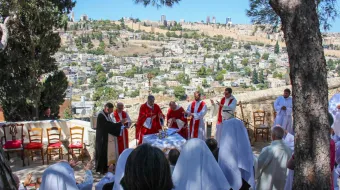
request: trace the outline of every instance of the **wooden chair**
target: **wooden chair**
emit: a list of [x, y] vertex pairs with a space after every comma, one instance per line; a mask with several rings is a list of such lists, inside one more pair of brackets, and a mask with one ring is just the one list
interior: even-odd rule
[[[76, 126], [70, 128], [70, 134], [71, 138], [70, 143], [68, 147], [68, 161], [70, 161], [70, 154], [73, 155], [75, 150], [79, 151], [79, 155], [82, 155], [83, 153], [83, 149], [84, 149], [83, 145], [84, 127]], [[82, 162], [83, 160], [83, 155], [82, 157]]]
[[[33, 128], [29, 130], [28, 131], [30, 143], [28, 143], [25, 147], [26, 152], [28, 152], [31, 158], [33, 162], [33, 152], [41, 150], [40, 151], [40, 153], [43, 164], [44, 166], [44, 152], [42, 140], [43, 138], [43, 129], [41, 128]], [[29, 158], [28, 160], [28, 166], [29, 164]]]
[[3, 148], [4, 152], [8, 153], [7, 154], [7, 158], [8, 160], [10, 159], [9, 154], [9, 152], [21, 152], [21, 156], [23, 164], [23, 166], [25, 166], [24, 157], [24, 137], [23, 130], [24, 124], [10, 123], [11, 124], [6, 124], [2, 126], [3, 132], [4, 132], [4, 136], [1, 138], [0, 142]]
[[[53, 128], [48, 128], [47, 131], [48, 142], [47, 151], [47, 164], [49, 164], [49, 159], [50, 161], [52, 157], [50, 156], [54, 155], [58, 155], [59, 153], [59, 159], [62, 159], [63, 151], [62, 147], [62, 143], [60, 139], [61, 133], [61, 128], [57, 127], [51, 127]], [[59, 152], [54, 152], [56, 150]]]
[[257, 141], [257, 135], [260, 134], [262, 135], [262, 140], [265, 133], [267, 136], [267, 140], [268, 142], [269, 133], [269, 129], [271, 129], [267, 126], [264, 126], [265, 116], [266, 112], [262, 110], [258, 110], [254, 112], [253, 113], [254, 126], [255, 134], [255, 141]]

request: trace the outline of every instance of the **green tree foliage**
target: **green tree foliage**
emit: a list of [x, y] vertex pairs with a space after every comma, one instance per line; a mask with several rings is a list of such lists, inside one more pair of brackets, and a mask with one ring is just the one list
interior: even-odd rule
[[254, 84], [258, 84], [259, 83], [258, 78], [258, 74], [256, 70], [257, 69], [254, 69], [252, 75], [252, 83]]
[[69, 107], [65, 109], [63, 115], [65, 116], [61, 119], [72, 119], [73, 118], [72, 113], [72, 111], [70, 107]]
[[135, 97], [139, 96], [140, 90], [138, 89], [133, 91], [132, 91], [130, 95], [130, 97], [134, 98]]
[[176, 80], [182, 84], [187, 85], [189, 85], [190, 81], [189, 77], [183, 73], [181, 73], [177, 75]]
[[206, 79], [203, 79], [202, 84], [203, 87], [205, 88], [209, 87], [209, 84], [208, 84]]
[[133, 67], [132, 69], [126, 71], [125, 76], [129, 78], [133, 78], [136, 73], [137, 75], [137, 67]]
[[59, 113], [59, 106], [63, 104], [65, 96], [66, 96], [66, 90], [68, 86], [68, 82], [66, 77], [63, 71], [56, 71], [51, 75], [50, 75], [42, 85], [42, 89], [40, 97], [39, 110], [41, 111], [40, 114], [41, 116], [43, 113], [43, 108], [48, 105], [51, 109], [52, 116], [53, 115], [57, 117]]
[[259, 73], [259, 83], [264, 84], [265, 83], [264, 78], [264, 74], [262, 68]]
[[251, 76], [251, 74], [252, 72], [250, 67], [245, 67], [244, 70], [246, 76]]
[[244, 58], [241, 62], [242, 65], [244, 66], [248, 66], [249, 60], [248, 58]]
[[215, 80], [220, 81], [220, 82], [223, 81], [224, 77], [225, 73], [226, 75], [226, 70], [220, 70], [220, 72], [219, 70], [215, 76]]
[[277, 41], [274, 48], [274, 52], [275, 54], [279, 54], [280, 52], [280, 47], [278, 41]]
[[175, 87], [174, 88], [174, 94], [176, 98], [180, 100], [184, 100], [185, 98], [185, 89], [181, 86], [177, 86]]
[[104, 70], [103, 66], [99, 63], [98, 62], [95, 66], [95, 70], [97, 74], [98, 73], [104, 72]]
[[89, 49], [92, 49], [94, 46], [91, 40], [90, 40], [87, 45], [88, 50]]
[[59, 33], [54, 32], [54, 28], [65, 28], [65, 23], [63, 20], [64, 14], [69, 14], [75, 3], [70, 0], [60, 1], [43, 0], [39, 1], [35, 0], [29, 1], [0, 0], [0, 17], [4, 18], [15, 15], [17, 16], [9, 23], [9, 38], [7, 46], [4, 50], [0, 52], [0, 103], [4, 110], [6, 121], [30, 120], [36, 115], [32, 113], [33, 107], [38, 108], [38, 104], [42, 85], [39, 79], [43, 74], [52, 73], [57, 70], [57, 66], [55, 60], [52, 56], [57, 52], [60, 47], [60, 40]]
[[105, 102], [111, 101], [117, 99], [120, 93], [113, 88], [105, 86], [100, 87], [96, 88], [95, 93], [93, 95], [93, 101], [97, 102], [95, 103], [96, 107], [101, 107], [103, 106]]
[[262, 56], [263, 61], [264, 60], [268, 60], [269, 58], [269, 53], [264, 53]]

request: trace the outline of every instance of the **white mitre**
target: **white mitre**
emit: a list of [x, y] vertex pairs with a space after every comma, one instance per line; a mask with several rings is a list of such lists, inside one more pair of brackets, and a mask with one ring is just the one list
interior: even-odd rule
[[223, 120], [227, 120], [231, 118], [234, 118], [234, 113], [233, 109], [229, 106], [224, 105], [222, 108], [222, 114], [221, 112], [222, 118]]

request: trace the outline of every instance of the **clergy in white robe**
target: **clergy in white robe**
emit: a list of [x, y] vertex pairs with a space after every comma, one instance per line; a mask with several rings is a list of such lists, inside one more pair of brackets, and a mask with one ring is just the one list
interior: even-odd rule
[[217, 100], [216, 103], [212, 100], [211, 101], [213, 113], [212, 117], [214, 117], [218, 109], [217, 121], [216, 128], [216, 132], [215, 137], [218, 142], [219, 142], [219, 138], [221, 134], [221, 124], [223, 121], [223, 116], [222, 118], [223, 112], [222, 114], [222, 109], [224, 106], [228, 106], [230, 111], [233, 113], [234, 113], [237, 105], [237, 101], [235, 97], [232, 94], [232, 89], [230, 88], [226, 88], [224, 92], [224, 96], [219, 103]]
[[[294, 177], [294, 170], [290, 169], [287, 166], [288, 174], [284, 190], [292, 190], [293, 181]], [[291, 149], [293, 155], [294, 149], [294, 136], [292, 134], [288, 133], [287, 133], [284, 138], [283, 140], [286, 145]]]
[[293, 127], [292, 122], [292, 107], [293, 109], [292, 99], [290, 96], [290, 90], [285, 88], [283, 96], [278, 97], [274, 103], [274, 108], [277, 114], [275, 119], [274, 126], [274, 127], [278, 125], [282, 127], [285, 131], [287, 131], [293, 135], [294, 135]]
[[287, 173], [287, 169], [286, 165], [288, 160], [292, 157], [292, 152], [283, 141], [284, 131], [281, 127], [274, 127], [272, 133], [272, 144], [262, 149], [262, 151], [258, 158], [258, 167], [256, 171], [256, 177], [257, 181], [256, 190], [280, 190], [284, 189], [286, 181]]
[[172, 177], [175, 188], [175, 190], [230, 190], [231, 186], [230, 186], [221, 169], [215, 159], [213, 155], [207, 146], [205, 142], [199, 139], [191, 139], [186, 143], [181, 151], [180, 155], [175, 167]]
[[[250, 186], [254, 189], [255, 188], [254, 169], [254, 157], [248, 136], [248, 134], [243, 122], [238, 119], [233, 118], [225, 120], [221, 123], [222, 128], [221, 132], [219, 153], [218, 162], [225, 176], [229, 182], [232, 189], [240, 189], [243, 185], [243, 187]], [[227, 113], [223, 111], [224, 119], [228, 118]], [[243, 183], [242, 178], [244, 181]], [[244, 183], [247, 182], [248, 184]]]
[[188, 139], [194, 138], [198, 138], [204, 140], [205, 140], [206, 136], [205, 135], [205, 123], [204, 116], [206, 115], [207, 111], [207, 107], [205, 102], [201, 100], [201, 95], [199, 91], [194, 92], [195, 101], [194, 101], [190, 104], [189, 105], [186, 111], [187, 116], [191, 116], [191, 118], [188, 131]]

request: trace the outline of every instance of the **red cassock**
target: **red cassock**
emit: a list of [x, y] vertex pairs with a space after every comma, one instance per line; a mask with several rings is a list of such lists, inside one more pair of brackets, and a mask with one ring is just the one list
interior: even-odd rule
[[[188, 137], [187, 120], [184, 116], [184, 112], [185, 112], [183, 108], [181, 107], [176, 110], [172, 110], [170, 107], [167, 114], [167, 121], [172, 118], [178, 119], [182, 120], [185, 124], [184, 127], [177, 133], [180, 134], [183, 138], [187, 139]], [[171, 128], [176, 128], [178, 129], [177, 123], [175, 122], [174, 121], [170, 127]]]
[[[222, 106], [220, 106], [219, 109], [218, 115], [218, 119], [217, 124], [223, 123], [222, 122], [222, 117], [221, 113], [222, 109]], [[226, 98], [224, 96], [221, 100], [220, 104], [223, 105], [225, 104], [225, 102]], [[230, 99], [228, 103], [228, 106], [232, 103], [234, 99]]]
[[[129, 129], [124, 129], [122, 136], [117, 137], [118, 143], [118, 148], [119, 156], [125, 149], [129, 148], [128, 130]], [[121, 119], [118, 112], [116, 111], [114, 111], [113, 115], [114, 115], [116, 122], [120, 122], [121, 120]], [[127, 113], [124, 111], [123, 110], [121, 114], [122, 118], [122, 119], [126, 119], [127, 117]]]
[[[158, 115], [158, 114], [162, 114], [164, 118], [164, 116], [160, 108], [157, 104], [154, 104], [154, 108], [153, 109], [148, 106], [147, 103], [141, 105], [137, 122], [136, 127], [136, 139], [138, 139], [138, 144], [142, 144], [143, 139], [144, 135], [149, 134], [153, 134], [158, 133], [161, 128], [160, 119]], [[151, 117], [153, 116], [157, 116], [152, 120], [152, 124], [151, 129], [148, 129], [143, 126], [147, 118]]]

